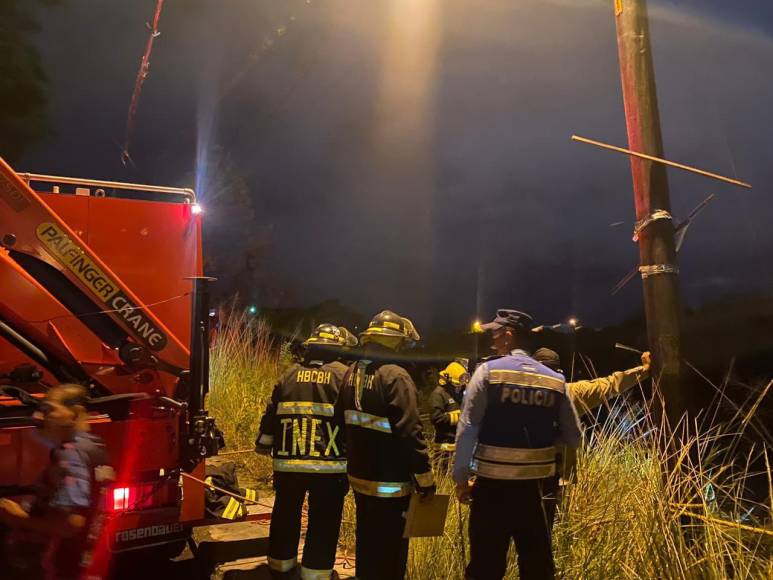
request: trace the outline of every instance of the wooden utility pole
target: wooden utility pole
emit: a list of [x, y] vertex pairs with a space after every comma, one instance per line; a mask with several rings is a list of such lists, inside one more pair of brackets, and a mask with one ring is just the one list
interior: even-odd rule
[[[653, 376], [665, 400], [667, 416], [673, 428], [689, 406], [689, 396], [680, 380], [680, 325], [681, 311], [673, 223], [670, 214], [671, 210], [666, 166], [648, 159], [630, 156], [635, 205], [645, 312], [649, 344], [653, 355]], [[646, 0], [614, 0], [619, 60], [629, 145], [630, 150], [661, 158], [664, 157], [649, 29]]]

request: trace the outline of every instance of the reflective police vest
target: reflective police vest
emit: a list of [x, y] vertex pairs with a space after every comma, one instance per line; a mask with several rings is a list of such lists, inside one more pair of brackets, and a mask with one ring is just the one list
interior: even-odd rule
[[346, 460], [344, 455], [342, 426], [335, 420], [335, 405], [341, 383], [347, 367], [339, 362], [325, 363], [311, 362], [291, 366], [275, 387], [261, 423], [256, 447], [272, 447], [274, 472], [285, 472], [321, 474], [346, 474]]
[[494, 479], [538, 479], [555, 475], [557, 449], [555, 445], [558, 431], [559, 407], [562, 398], [567, 396], [563, 376], [538, 363], [525, 354], [518, 353], [487, 361], [486, 394], [487, 398], [485, 414], [480, 429], [477, 445], [471, 467], [479, 476]]

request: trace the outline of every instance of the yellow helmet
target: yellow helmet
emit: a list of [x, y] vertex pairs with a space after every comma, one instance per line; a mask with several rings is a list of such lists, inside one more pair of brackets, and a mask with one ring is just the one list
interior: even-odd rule
[[469, 382], [470, 376], [466, 368], [460, 363], [455, 361], [451, 363], [444, 369], [439, 372], [439, 384], [442, 385], [450, 384], [456, 387], [463, 386]]

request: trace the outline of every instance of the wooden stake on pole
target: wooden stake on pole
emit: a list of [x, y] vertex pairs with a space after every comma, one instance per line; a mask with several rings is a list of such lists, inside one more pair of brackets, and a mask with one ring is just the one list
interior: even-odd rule
[[[614, 4], [619, 60], [627, 129], [629, 149], [659, 160], [630, 156], [637, 222], [646, 219], [657, 210], [670, 211], [670, 196], [665, 164], [658, 162], [664, 158], [654, 71], [651, 49], [646, 0], [615, 0]], [[673, 429], [688, 409], [689, 397], [680, 381], [680, 326], [681, 310], [673, 224], [671, 219], [657, 219], [641, 230], [639, 235], [640, 263], [642, 268], [644, 303], [649, 344], [653, 355], [653, 374], [665, 401], [667, 416]]]
[[675, 162], [651, 155], [646, 154], [619, 147], [602, 142], [582, 137], [576, 135], [572, 135], [571, 140], [596, 146], [601, 148], [660, 163], [683, 170], [724, 182], [746, 188], [751, 189], [752, 185], [745, 182], [727, 177], [690, 166]]

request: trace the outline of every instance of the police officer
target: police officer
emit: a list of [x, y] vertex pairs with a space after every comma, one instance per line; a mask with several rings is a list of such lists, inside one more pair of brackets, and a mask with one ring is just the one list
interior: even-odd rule
[[[466, 390], [461, 417], [457, 431], [457, 446], [453, 475], [459, 500], [471, 503], [469, 530], [471, 559], [466, 571], [466, 577], [477, 580], [500, 579], [504, 577], [510, 538], [514, 540], [518, 555], [519, 577], [524, 580], [554, 578], [554, 568], [549, 525], [543, 503], [543, 490], [556, 474], [556, 445], [562, 444], [577, 448], [581, 437], [576, 411], [566, 394], [564, 377], [535, 361], [525, 350], [533, 318], [519, 311], [500, 309], [492, 322], [481, 327], [492, 332], [493, 351], [498, 355], [478, 366]], [[473, 485], [469, 481], [471, 472], [477, 476]]]
[[270, 528], [268, 562], [273, 576], [277, 578], [293, 577], [296, 573], [298, 545], [300, 536], [302, 507], [307, 493], [309, 502], [308, 523], [300, 575], [302, 579], [332, 579], [344, 499], [348, 489], [341, 424], [335, 419], [335, 406], [347, 367], [336, 359], [340, 356], [340, 349], [356, 345], [356, 338], [331, 324], [320, 324], [304, 343], [305, 351], [302, 359], [287, 370], [275, 387], [260, 424], [260, 432], [256, 441], [256, 453], [272, 452], [273, 458], [275, 499]]
[[435, 440], [437, 454], [441, 467], [446, 470], [455, 449], [455, 439], [456, 429], [461, 412], [461, 406], [463, 391], [469, 379], [468, 371], [460, 362], [454, 361], [441, 370], [438, 376], [438, 385], [429, 396], [430, 418], [435, 430]]
[[435, 485], [418, 411], [416, 387], [408, 372], [394, 361], [398, 353], [420, 339], [412, 321], [387, 310], [375, 316], [360, 337], [364, 358], [350, 366], [339, 401], [339, 413], [344, 416], [347, 448], [349, 482], [355, 494], [356, 510], [356, 577], [362, 580], [397, 580], [404, 577], [408, 553], [408, 540], [403, 538], [404, 518], [411, 494], [415, 491], [427, 497], [435, 492]]

